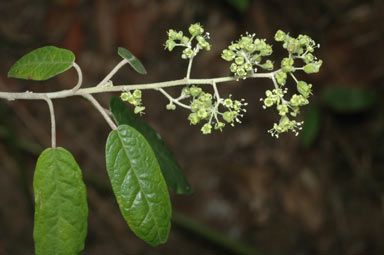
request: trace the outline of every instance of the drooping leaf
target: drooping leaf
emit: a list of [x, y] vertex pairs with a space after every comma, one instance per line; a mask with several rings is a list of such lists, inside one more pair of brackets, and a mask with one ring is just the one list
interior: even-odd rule
[[53, 46], [46, 46], [41, 48], [36, 49], [20, 58], [11, 68], [8, 73], [8, 77], [40, 81], [49, 79], [67, 70], [72, 67], [75, 60], [75, 56], [70, 50], [58, 48]]
[[304, 123], [303, 128], [300, 133], [300, 139], [302, 146], [306, 148], [308, 147], [314, 142], [318, 135], [320, 128], [320, 111], [318, 107], [312, 107], [307, 110], [307, 111], [304, 116]]
[[324, 90], [322, 94], [322, 98], [324, 103], [332, 109], [339, 112], [347, 112], [351, 113], [356, 112], [360, 112], [368, 109], [374, 105], [377, 101], [377, 98], [373, 92], [365, 89], [360, 88], [340, 87], [331, 87]]
[[34, 238], [36, 255], [54, 255], [77, 254], [84, 249], [84, 244], [87, 232], [87, 220], [88, 210], [86, 196], [86, 189], [82, 179], [82, 173], [71, 153], [63, 148], [49, 148], [42, 152], [38, 159], [34, 176], [33, 184], [35, 200]]
[[121, 99], [112, 96], [110, 103], [110, 107], [114, 117], [119, 125], [124, 124], [130, 125], [141, 133], [146, 139], [152, 148], [160, 165], [161, 170], [169, 189], [178, 194], [190, 194], [192, 191], [191, 187], [181, 169], [172, 152], [153, 128], [136, 116]]
[[129, 50], [122, 47], [119, 47], [118, 49], [118, 53], [122, 58], [126, 59], [133, 69], [137, 72], [141, 74], [147, 74], [147, 72], [140, 60], [135, 57]]
[[135, 129], [127, 125], [119, 125], [117, 130], [111, 131], [107, 140], [106, 147], [106, 161], [107, 169], [114, 193], [120, 208], [121, 213], [131, 229], [137, 236], [152, 245], [158, 245], [166, 241], [170, 230], [171, 208], [170, 200], [166, 184], [155, 156], [150, 146], [144, 137]]

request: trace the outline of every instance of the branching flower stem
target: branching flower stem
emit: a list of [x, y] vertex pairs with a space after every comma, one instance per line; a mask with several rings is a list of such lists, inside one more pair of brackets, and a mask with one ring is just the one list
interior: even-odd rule
[[180, 102], [179, 101], [180, 99], [184, 99], [182, 97], [176, 98], [174, 98], [167, 93], [164, 89], [160, 88], [161, 89], [158, 89], [161, 93], [169, 99], [171, 103], [173, 103], [187, 109], [190, 109], [191, 107]]

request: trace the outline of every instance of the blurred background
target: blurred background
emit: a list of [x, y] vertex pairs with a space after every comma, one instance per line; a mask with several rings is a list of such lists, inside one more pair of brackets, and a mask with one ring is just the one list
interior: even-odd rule
[[[194, 190], [194, 195], [172, 195], [173, 210], [184, 216], [175, 221], [167, 243], [158, 247], [151, 247], [135, 237], [124, 222], [110, 188], [105, 167], [104, 146], [110, 129], [98, 112], [82, 98], [68, 98], [54, 101], [57, 125], [57, 144], [72, 152], [83, 171], [89, 199], [89, 228], [84, 255], [163, 254], [241, 254], [236, 245], [253, 247], [249, 253], [271, 255], [289, 254], [296, 255], [367, 255], [384, 254], [384, 60], [384, 3], [380, 0], [289, 1], [227, 0], [217, 1], [93, 0], [14, 0], [0, 2], [0, 90], [18, 92], [27, 91], [53, 91], [71, 88], [78, 82], [74, 69], [46, 82], [38, 82], [8, 79], [7, 72], [14, 62], [29, 51], [45, 45], [53, 45], [73, 50], [85, 77], [83, 87], [93, 86], [105, 76], [121, 58], [117, 54], [117, 46], [123, 46], [132, 51], [145, 65], [149, 75], [142, 76], [125, 66], [114, 78], [114, 84], [131, 84], [179, 79], [185, 76], [187, 65], [177, 50], [171, 53], [162, 50], [168, 28], [186, 31], [190, 23], [200, 22], [211, 35], [212, 50], [201, 54], [194, 60], [192, 78], [208, 78], [228, 75], [229, 63], [220, 59], [220, 52], [247, 30], [275, 45], [272, 59], [279, 64], [284, 52], [273, 41], [275, 30], [281, 29], [293, 35], [308, 34], [322, 46], [314, 53], [325, 62], [318, 74], [298, 76], [313, 84], [314, 95], [300, 117], [307, 122], [299, 137], [287, 133], [276, 140], [266, 133], [278, 119], [276, 110], [263, 110], [259, 99], [272, 85], [269, 80], [255, 79], [221, 85], [221, 95], [233, 94], [233, 98], [245, 98], [249, 104], [242, 124], [207, 136], [202, 135], [199, 127], [189, 126], [188, 113], [182, 109], [170, 112], [165, 110], [166, 100], [160, 93], [145, 91], [143, 95], [146, 113], [142, 118], [155, 128], [173, 151]], [[32, 182], [36, 159], [43, 149], [50, 146], [50, 120], [46, 103], [37, 101], [2, 101], [0, 106], [0, 255], [17, 254], [33, 254], [33, 205]], [[194, 220], [193, 227], [217, 232], [238, 243], [231, 248], [225, 248], [211, 235], [206, 236], [191, 229], [184, 217]], [[107, 108], [111, 94], [95, 96]], [[169, 93], [179, 93], [176, 88]]]

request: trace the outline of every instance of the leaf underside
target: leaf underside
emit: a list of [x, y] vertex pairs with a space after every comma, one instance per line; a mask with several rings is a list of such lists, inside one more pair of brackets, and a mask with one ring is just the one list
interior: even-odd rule
[[118, 53], [122, 58], [126, 59], [133, 69], [137, 72], [141, 74], [147, 74], [147, 72], [145, 68], [139, 59], [134, 56], [128, 49], [121, 47], [118, 48]]
[[84, 244], [87, 232], [87, 219], [88, 211], [85, 186], [83, 182], [81, 170], [70, 152], [62, 148], [49, 148], [42, 152], [38, 159], [34, 176], [33, 184], [35, 200], [34, 237], [36, 255], [56, 255], [77, 254], [84, 249]]
[[110, 108], [114, 117], [119, 125], [126, 124], [138, 130], [146, 139], [152, 148], [159, 163], [163, 175], [169, 189], [178, 194], [188, 194], [192, 193], [191, 187], [183, 173], [171, 150], [169, 148], [164, 142], [153, 128], [143, 121], [135, 116], [135, 115], [122, 100], [116, 97], [112, 97], [110, 103]]
[[114, 192], [122, 214], [132, 231], [141, 239], [154, 246], [163, 243], [167, 240], [170, 229], [171, 207], [170, 200], [166, 184], [162, 175], [156, 158], [150, 146], [142, 135], [135, 129], [127, 125], [120, 125], [117, 130], [111, 131], [107, 140], [106, 147], [106, 159], [107, 169], [112, 186]]
[[74, 54], [69, 50], [59, 48], [52, 46], [46, 46], [41, 48], [36, 49], [20, 58], [17, 62], [13, 65], [8, 73], [8, 77], [39, 81], [46, 80], [55, 76], [67, 70], [72, 67], [75, 60]]

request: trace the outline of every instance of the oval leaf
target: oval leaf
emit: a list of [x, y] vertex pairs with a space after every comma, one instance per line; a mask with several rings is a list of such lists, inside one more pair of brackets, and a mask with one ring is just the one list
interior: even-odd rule
[[35, 254], [39, 255], [72, 254], [77, 254], [84, 249], [84, 244], [87, 232], [87, 219], [88, 211], [85, 186], [83, 182], [81, 170], [70, 152], [62, 148], [53, 149], [49, 148], [42, 152], [38, 159], [34, 176], [33, 184], [35, 200], [35, 209], [34, 230], [33, 234], [35, 243]]
[[129, 50], [122, 47], [119, 47], [118, 49], [118, 53], [122, 58], [126, 59], [133, 69], [137, 72], [141, 74], [147, 74], [147, 72], [140, 60], [135, 57]]
[[127, 125], [120, 125], [117, 130], [111, 131], [107, 140], [106, 147], [106, 161], [107, 169], [112, 186], [114, 192], [122, 214], [132, 231], [139, 237], [152, 245], [159, 245], [167, 240], [170, 228], [171, 210], [170, 200], [166, 184], [162, 175], [156, 158], [150, 146], [142, 135], [135, 129]]
[[112, 96], [110, 103], [110, 108], [114, 117], [119, 125], [126, 124], [134, 128], [144, 136], [152, 148], [159, 163], [163, 175], [169, 189], [178, 194], [191, 194], [192, 190], [190, 185], [187, 180], [182, 171], [172, 152], [160, 137], [155, 130], [142, 120], [136, 117], [136, 116], [121, 99]]
[[41, 48], [36, 49], [20, 58], [17, 62], [13, 65], [8, 73], [8, 77], [40, 81], [49, 79], [67, 70], [72, 67], [74, 62], [75, 58], [74, 54], [69, 50], [59, 48], [52, 46], [46, 46]]
[[321, 121], [320, 120], [321, 116], [320, 115], [320, 111], [318, 107], [312, 107], [307, 110], [304, 116], [304, 123], [303, 128], [300, 133], [300, 137], [301, 145], [306, 148], [307, 148], [314, 143], [313, 142], [317, 139], [320, 128]]
[[325, 104], [334, 110], [340, 112], [347, 112], [351, 113], [364, 111], [375, 105], [377, 101], [377, 98], [373, 92], [365, 89], [360, 88], [336, 87], [331, 87], [333, 88], [328, 88], [324, 90], [322, 94], [322, 98]]

